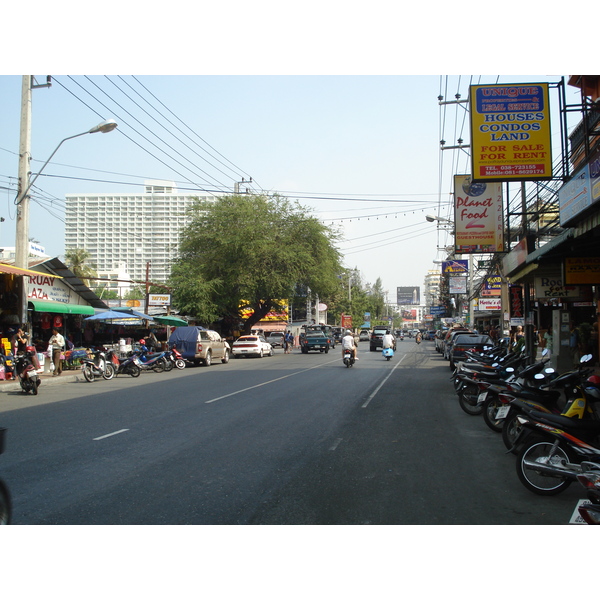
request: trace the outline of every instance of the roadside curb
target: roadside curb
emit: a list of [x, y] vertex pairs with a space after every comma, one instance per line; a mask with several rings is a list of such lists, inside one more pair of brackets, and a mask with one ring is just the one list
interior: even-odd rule
[[[53, 377], [50, 375], [44, 375], [40, 376], [41, 383], [40, 387], [52, 386], [67, 383], [85, 381], [84, 377], [79, 372], [62, 375], [58, 377]], [[18, 380], [12, 380], [8, 381], [4, 381], [0, 382], [0, 393], [5, 392], [3, 393], [10, 392], [21, 391], [21, 387]]]

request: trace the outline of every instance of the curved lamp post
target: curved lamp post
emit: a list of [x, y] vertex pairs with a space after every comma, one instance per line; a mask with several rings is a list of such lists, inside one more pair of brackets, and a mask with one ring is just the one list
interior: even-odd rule
[[[28, 261], [29, 249], [28, 245], [29, 237], [29, 200], [28, 193], [34, 183], [61, 146], [65, 141], [88, 134], [101, 132], [106, 133], [112, 131], [117, 127], [117, 122], [111, 119], [104, 121], [89, 130], [63, 139], [58, 145], [33, 178], [29, 181], [30, 138], [29, 121], [30, 102], [25, 98], [23, 102], [23, 110], [21, 128], [21, 144], [19, 164], [19, 174], [20, 190], [15, 201], [17, 207], [15, 249], [15, 266], [26, 269], [28, 268]], [[27, 285], [23, 279], [19, 307], [19, 319], [22, 324], [26, 324], [27, 306]]]

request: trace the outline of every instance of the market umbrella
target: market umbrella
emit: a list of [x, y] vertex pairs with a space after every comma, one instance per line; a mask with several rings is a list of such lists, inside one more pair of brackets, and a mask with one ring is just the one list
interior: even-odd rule
[[[101, 312], [85, 318], [84, 321], [110, 321], [118, 319], [122, 319], [133, 318], [130, 316], [129, 318], [126, 313], [110, 310], [106, 310], [108, 311]], [[137, 319], [140, 317], [134, 317]]]
[[140, 312], [128, 307], [115, 307], [114, 310], [115, 312], [122, 313], [134, 316], [139, 319], [153, 320], [153, 317], [144, 313]]
[[155, 322], [173, 327], [183, 326], [187, 326], [188, 324], [186, 320], [173, 316], [166, 315], [168, 316], [154, 316], [153, 319]]

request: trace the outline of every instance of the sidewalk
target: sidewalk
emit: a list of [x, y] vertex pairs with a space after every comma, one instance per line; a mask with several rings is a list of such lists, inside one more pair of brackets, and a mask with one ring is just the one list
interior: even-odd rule
[[[45, 387], [49, 385], [63, 384], [68, 382], [85, 381], [80, 369], [64, 370], [59, 376], [53, 377], [50, 372], [40, 374], [39, 376], [41, 381], [40, 387]], [[0, 393], [5, 392], [21, 391], [21, 387], [18, 379], [12, 379], [10, 380], [0, 380]]]

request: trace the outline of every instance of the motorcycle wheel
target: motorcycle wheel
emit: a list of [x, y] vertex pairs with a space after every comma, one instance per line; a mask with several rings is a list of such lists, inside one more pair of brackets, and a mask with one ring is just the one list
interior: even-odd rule
[[32, 382], [31, 389], [33, 395], [38, 395], [38, 382], [37, 380], [33, 380]]
[[459, 405], [463, 411], [472, 416], [481, 415], [483, 411], [483, 405], [477, 405], [477, 396], [472, 396], [465, 390], [459, 394]]
[[[517, 414], [513, 411], [511, 411], [504, 420], [502, 431], [502, 438], [505, 446], [509, 451], [512, 448], [520, 433], [522, 428], [517, 419]], [[516, 450], [511, 451], [516, 455]]]
[[168, 359], [169, 360], [165, 360], [165, 372], [169, 372], [170, 371], [174, 368], [174, 364], [172, 360]]
[[115, 375], [115, 369], [112, 363], [108, 362], [109, 363], [106, 363], [104, 372], [101, 376], [106, 380], [108, 380], [112, 379]]
[[487, 426], [494, 432], [502, 432], [504, 419], [497, 420], [495, 416], [499, 408], [503, 405], [497, 396], [491, 395], [483, 404], [483, 418]]
[[136, 364], [132, 364], [128, 366], [127, 372], [130, 376], [135, 378], [139, 376], [141, 372], [141, 368], [137, 365]]
[[155, 372], [160, 373], [164, 371], [165, 370], [166, 362], [163, 358], [161, 358], [154, 364], [152, 368]]
[[569, 487], [572, 481], [559, 473], [555, 474], [541, 473], [535, 469], [535, 464], [559, 466], [565, 462], [573, 462], [572, 458], [567, 450], [559, 445], [554, 450], [554, 455], [550, 455], [555, 444], [551, 441], [543, 440], [525, 446], [518, 455], [516, 463], [517, 474], [521, 482], [527, 489], [536, 494], [546, 496], [557, 495]]
[[89, 364], [85, 364], [82, 368], [82, 372], [85, 379], [89, 382], [94, 382], [95, 378], [94, 372]]
[[0, 479], [0, 525], [7, 525], [11, 523], [12, 508], [10, 495], [8, 489]]
[[[184, 360], [182, 359], [177, 359], [175, 363], [176, 368], [180, 369], [184, 369], [186, 365]], [[227, 361], [224, 362], [228, 362], [228, 352], [227, 354]]]

